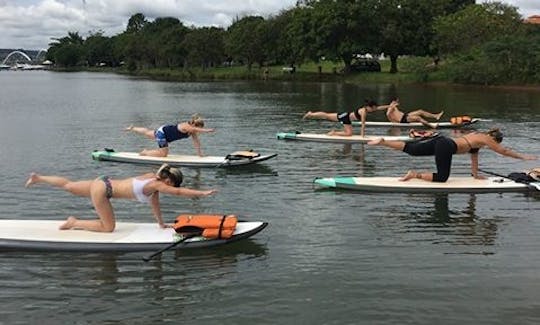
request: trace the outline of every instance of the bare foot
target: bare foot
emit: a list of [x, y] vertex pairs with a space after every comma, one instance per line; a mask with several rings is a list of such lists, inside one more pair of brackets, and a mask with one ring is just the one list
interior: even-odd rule
[[332, 130], [327, 133], [327, 134], [331, 136], [335, 134], [335, 130]]
[[378, 138], [368, 141], [367, 144], [370, 145], [380, 145], [385, 141], [384, 138], [380, 137], [382, 138]]
[[127, 127], [123, 130], [126, 131], [131, 131], [132, 130], [134, 126], [132, 125], [131, 125]]
[[25, 184], [26, 189], [27, 188], [33, 184], [37, 182], [38, 178], [38, 176], [35, 172], [31, 173], [28, 179]]
[[72, 228], [77, 220], [75, 217], [71, 216], [69, 216], [64, 224], [63, 224], [58, 228], [61, 230], [68, 230]]
[[307, 113], [306, 112], [302, 118], [303, 119], [309, 118], [312, 113], [313, 112], [309, 111]]
[[407, 181], [409, 180], [417, 177], [418, 173], [413, 170], [409, 170], [406, 175], [399, 179], [399, 181]]
[[444, 111], [442, 111], [438, 114], [437, 115], [436, 119], [439, 120], [440, 120], [440, 119], [444, 113]]

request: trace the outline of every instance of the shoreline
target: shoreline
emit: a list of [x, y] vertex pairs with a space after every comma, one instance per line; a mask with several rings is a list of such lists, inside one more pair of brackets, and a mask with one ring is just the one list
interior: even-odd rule
[[484, 89], [501, 89], [521, 91], [540, 91], [540, 84], [500, 84], [496, 85], [462, 84], [445, 81], [440, 79], [423, 81], [418, 80], [414, 73], [400, 72], [393, 74], [386, 72], [364, 72], [345, 75], [341, 73], [331, 72], [316, 72], [300, 70], [294, 73], [281, 72], [275, 66], [270, 69], [271, 73], [264, 74], [264, 69], [254, 68], [250, 71], [237, 69], [228, 71], [223, 70], [227, 68], [213, 68], [206, 71], [191, 69], [184, 70], [172, 69], [144, 69], [131, 72], [123, 68], [82, 68], [72, 69], [49, 69], [55, 72], [75, 72], [79, 71], [94, 72], [105, 72], [158, 81], [175, 82], [207, 82], [230, 81], [270, 81], [320, 82], [342, 82], [355, 84], [364, 83], [416, 84], [431, 86], [472, 87]]

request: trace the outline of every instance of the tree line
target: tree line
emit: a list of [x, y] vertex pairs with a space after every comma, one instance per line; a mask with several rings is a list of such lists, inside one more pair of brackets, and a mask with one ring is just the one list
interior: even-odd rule
[[372, 53], [384, 53], [391, 61], [390, 73], [398, 72], [398, 57], [406, 55], [431, 58], [437, 67], [452, 81], [469, 83], [540, 82], [540, 27], [524, 24], [515, 7], [496, 2], [475, 5], [475, 0], [299, 0], [295, 6], [270, 17], [250, 16], [238, 18], [227, 28], [185, 26], [178, 18], [160, 17], [150, 22], [142, 13], [133, 14], [129, 19], [125, 31], [111, 37], [104, 36], [103, 31], [93, 32], [85, 39], [76, 32], [68, 32], [67, 36], [56, 39], [50, 44], [47, 55], [57, 66], [70, 67], [83, 65], [94, 66], [104, 63], [109, 66], [125, 65], [129, 71], [152, 68], [188, 69], [197, 68], [204, 70], [214, 67], [232, 65], [243, 65], [249, 70], [267, 65], [300, 65], [305, 62], [335, 61], [343, 63], [345, 72], [349, 71], [353, 59], [359, 54]]

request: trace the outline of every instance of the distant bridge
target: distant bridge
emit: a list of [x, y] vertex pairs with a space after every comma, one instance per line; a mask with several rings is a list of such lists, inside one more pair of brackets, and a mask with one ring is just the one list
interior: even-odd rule
[[[21, 51], [17, 50], [10, 52], [2, 62], [2, 65], [5, 65], [6, 63], [12, 56], [17, 55], [22, 56], [26, 61], [31, 62], [33, 61], [27, 54]], [[39, 58], [40, 54], [48, 52], [44, 49], [41, 49], [36, 55], [35, 59]]]

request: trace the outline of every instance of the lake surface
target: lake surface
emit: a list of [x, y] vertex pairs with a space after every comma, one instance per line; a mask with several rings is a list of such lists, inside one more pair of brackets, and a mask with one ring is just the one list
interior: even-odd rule
[[[540, 320], [540, 197], [539, 193], [471, 194], [377, 194], [319, 190], [311, 185], [315, 177], [346, 176], [400, 176], [410, 168], [434, 170], [433, 157], [414, 158], [400, 152], [361, 145], [299, 143], [277, 140], [274, 135], [280, 131], [325, 132], [338, 125], [325, 121], [301, 121], [305, 110], [350, 111], [370, 97], [383, 104], [397, 94], [405, 111], [421, 108], [433, 111], [445, 109], [445, 117], [465, 114], [494, 120], [480, 125], [479, 130], [500, 126], [506, 135], [503, 144], [522, 152], [540, 155], [540, 91], [411, 85], [356, 85], [329, 83], [285, 83], [259, 82], [169, 83], [129, 78], [111, 74], [2, 71], [0, 77], [0, 219], [63, 219], [72, 214], [87, 218], [95, 218], [90, 201], [41, 185], [26, 190], [23, 185], [29, 173], [57, 174], [76, 179], [91, 179], [103, 174], [121, 178], [151, 171], [152, 167], [93, 161], [89, 153], [105, 147], [129, 152], [154, 147], [154, 142], [121, 130], [131, 124], [152, 127], [187, 119], [198, 112], [217, 133], [200, 137], [206, 155], [225, 155], [237, 150], [252, 149], [261, 153], [278, 153], [278, 157], [260, 165], [242, 169], [184, 169], [185, 186], [201, 189], [218, 188], [216, 196], [197, 199], [162, 196], [163, 216], [170, 221], [181, 212], [239, 214], [243, 219], [268, 221], [270, 226], [250, 240], [213, 249], [168, 252], [155, 262], [143, 263], [140, 257], [147, 254], [53, 253], [0, 252], [0, 324], [52, 323], [147, 324], [166, 322], [177, 324], [538, 324]], [[522, 161], [500, 156], [486, 149], [480, 153], [481, 168], [503, 174], [538, 166], [540, 161]], [[127, 201], [112, 201], [119, 221], [153, 222], [149, 206]], [[453, 174], [470, 174], [468, 155], [454, 156]], [[190, 139], [171, 143], [171, 152], [195, 154]], [[397, 130], [367, 129], [370, 134], [394, 134]], [[369, 118], [384, 121], [383, 113]]]

